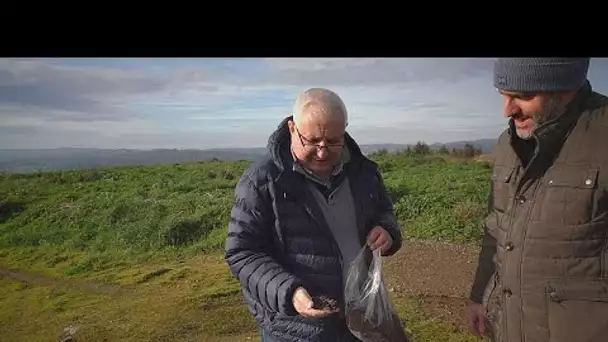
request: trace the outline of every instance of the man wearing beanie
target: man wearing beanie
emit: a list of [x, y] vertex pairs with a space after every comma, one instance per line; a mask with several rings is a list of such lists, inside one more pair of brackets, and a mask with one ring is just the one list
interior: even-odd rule
[[608, 342], [608, 151], [603, 151], [608, 145], [608, 97], [593, 91], [587, 76], [590, 60], [586, 58], [503, 58], [496, 61], [494, 72], [494, 83], [504, 100], [504, 114], [510, 125], [498, 139], [494, 152], [494, 162], [488, 212], [485, 222], [485, 233], [470, 296], [471, 303], [468, 308], [469, 327], [474, 334], [488, 335], [495, 342]]

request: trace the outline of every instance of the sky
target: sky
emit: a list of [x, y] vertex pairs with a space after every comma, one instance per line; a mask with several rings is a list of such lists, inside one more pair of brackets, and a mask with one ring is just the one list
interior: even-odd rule
[[[293, 103], [299, 93], [311, 87], [323, 87], [334, 91], [343, 99], [349, 113], [348, 132], [361, 144], [388, 143], [414, 143], [420, 140], [430, 143], [495, 138], [506, 128], [507, 120], [502, 116], [501, 99], [492, 84], [492, 58], [233, 58], [217, 59], [195, 58], [163, 58], [9, 59], [0, 59], [0, 148], [35, 148], [88, 147], [117, 149], [263, 147], [282, 119], [291, 114]], [[608, 94], [608, 59], [592, 59], [588, 78], [595, 90]]]

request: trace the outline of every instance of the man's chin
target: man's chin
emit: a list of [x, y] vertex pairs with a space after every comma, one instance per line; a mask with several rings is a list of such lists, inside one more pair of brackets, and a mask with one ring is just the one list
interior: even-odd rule
[[326, 173], [332, 171], [333, 169], [332, 165], [329, 163], [320, 163], [315, 161], [309, 165], [309, 169], [314, 172], [317, 173]]
[[516, 128], [516, 132], [518, 136], [518, 137], [524, 140], [528, 140], [532, 138], [533, 134], [533, 131], [528, 129], [523, 130], [517, 129]]

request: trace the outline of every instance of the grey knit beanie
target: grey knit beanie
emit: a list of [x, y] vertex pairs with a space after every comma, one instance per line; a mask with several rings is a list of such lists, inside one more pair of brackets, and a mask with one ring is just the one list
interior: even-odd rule
[[502, 90], [522, 92], [544, 92], [576, 90], [586, 82], [590, 59], [588, 58], [499, 58], [494, 65], [494, 86]]

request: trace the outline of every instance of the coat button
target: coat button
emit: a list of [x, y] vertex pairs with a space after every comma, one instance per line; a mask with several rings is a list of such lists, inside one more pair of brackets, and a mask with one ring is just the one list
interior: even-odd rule
[[510, 242], [506, 244], [506, 250], [508, 251], [512, 251], [514, 248], [514, 244]]
[[558, 293], [553, 287], [549, 287], [547, 290], [549, 299], [553, 301], [558, 302], [560, 301], [560, 298]]
[[504, 294], [508, 297], [510, 297], [512, 295], [512, 291], [508, 288], [505, 288], [503, 291]]

